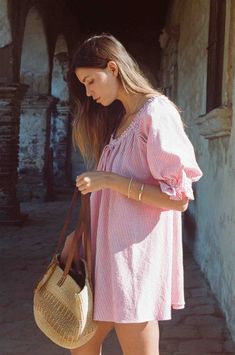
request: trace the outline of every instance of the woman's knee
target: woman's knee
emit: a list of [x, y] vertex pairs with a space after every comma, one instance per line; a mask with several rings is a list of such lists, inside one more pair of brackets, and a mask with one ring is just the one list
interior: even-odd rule
[[159, 355], [159, 330], [158, 321], [148, 321], [150, 322], [136, 323], [115, 323], [115, 327], [116, 333], [124, 355]]
[[71, 349], [71, 354], [74, 355], [100, 355], [102, 345], [105, 339], [109, 332], [113, 329], [114, 325], [112, 322], [99, 322], [101, 321], [97, 322], [97, 328], [96, 332], [90, 341], [89, 341], [84, 345], [76, 349], [72, 350]]

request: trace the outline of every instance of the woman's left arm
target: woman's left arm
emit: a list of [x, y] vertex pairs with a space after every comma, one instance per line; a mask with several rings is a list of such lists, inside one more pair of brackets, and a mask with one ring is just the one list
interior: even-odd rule
[[[174, 200], [170, 199], [166, 193], [162, 192], [159, 186], [144, 184], [144, 188], [142, 194], [140, 194], [141, 190], [142, 182], [133, 179], [130, 185], [130, 179], [111, 172], [95, 171], [90, 172], [86, 172], [78, 176], [76, 180], [76, 185], [83, 195], [85, 194], [103, 189], [110, 189], [118, 192], [128, 197], [128, 189], [129, 191], [129, 197], [137, 201], [159, 208], [176, 210], [182, 212], [186, 211], [189, 201], [188, 197], [184, 195], [181, 200]], [[139, 201], [139, 195], [142, 198]]]

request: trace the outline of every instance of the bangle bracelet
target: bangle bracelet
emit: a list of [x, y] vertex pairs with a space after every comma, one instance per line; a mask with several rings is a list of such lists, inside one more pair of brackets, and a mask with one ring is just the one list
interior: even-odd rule
[[138, 198], [140, 202], [142, 198], [142, 194], [144, 189], [144, 186], [146, 185], [142, 184], [140, 189], [139, 192]]
[[133, 177], [132, 177], [129, 182], [128, 189], [128, 198], [130, 198], [131, 185], [133, 180]]

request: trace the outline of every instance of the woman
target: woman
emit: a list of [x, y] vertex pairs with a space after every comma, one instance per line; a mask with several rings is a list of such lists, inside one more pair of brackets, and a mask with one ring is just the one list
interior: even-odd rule
[[[189, 199], [193, 200], [192, 182], [200, 180], [202, 173], [196, 161], [193, 147], [185, 132], [180, 115], [176, 107], [166, 96], [155, 90], [141, 72], [137, 64], [118, 40], [110, 34], [102, 34], [91, 37], [82, 43], [74, 54], [69, 79], [70, 89], [77, 108], [73, 128], [73, 140], [79, 148], [86, 162], [93, 162], [96, 167], [76, 177], [76, 185], [82, 194], [91, 193], [91, 215], [94, 292], [94, 318], [98, 323], [98, 329], [94, 337], [86, 344], [70, 352], [74, 355], [98, 355], [107, 334], [114, 327], [124, 355], [159, 355], [159, 335], [158, 320], [171, 320], [171, 308], [184, 309], [183, 267], [182, 250], [181, 212], [187, 210]], [[67, 244], [62, 255], [66, 255]]]

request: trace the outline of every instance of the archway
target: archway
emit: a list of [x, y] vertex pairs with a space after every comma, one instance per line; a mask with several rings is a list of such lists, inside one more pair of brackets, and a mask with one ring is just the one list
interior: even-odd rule
[[46, 36], [42, 19], [37, 9], [33, 6], [29, 11], [27, 15], [25, 26], [22, 50], [20, 73], [21, 82], [28, 85], [27, 93], [22, 105], [20, 125], [19, 169], [18, 167], [19, 174], [18, 193], [21, 201], [36, 199], [46, 199], [50, 193], [50, 189], [51, 183], [50, 179], [51, 173], [50, 174], [51, 159], [49, 146], [50, 140], [50, 122], [52, 103], [52, 99], [49, 95], [49, 74], [50, 70], [49, 63], [49, 57]]

